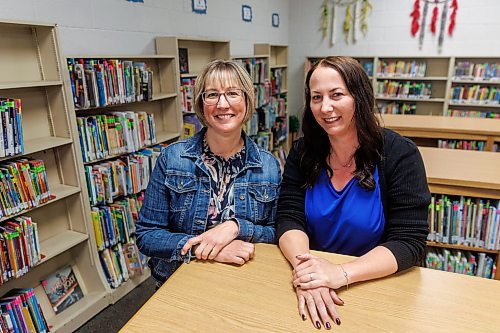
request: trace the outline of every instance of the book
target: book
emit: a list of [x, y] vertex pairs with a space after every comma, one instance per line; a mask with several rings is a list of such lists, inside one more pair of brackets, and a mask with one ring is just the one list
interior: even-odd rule
[[188, 53], [188, 49], [186, 48], [180, 48], [178, 49], [179, 57], [179, 69], [181, 74], [184, 74], [189, 73]]
[[42, 281], [42, 285], [56, 314], [57, 314], [79, 301], [84, 296], [71, 266], [65, 266], [52, 274]]

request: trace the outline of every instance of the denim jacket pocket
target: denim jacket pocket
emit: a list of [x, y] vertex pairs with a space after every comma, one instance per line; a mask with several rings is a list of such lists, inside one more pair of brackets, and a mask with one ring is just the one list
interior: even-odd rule
[[278, 191], [278, 186], [274, 184], [266, 183], [268, 184], [249, 184], [248, 190], [250, 197], [250, 201], [251, 209], [253, 213], [253, 217], [255, 222], [265, 222], [269, 217], [272, 208], [273, 202], [277, 199]]
[[172, 212], [182, 212], [188, 210], [192, 206], [194, 197], [196, 193], [197, 187], [197, 179], [194, 175], [190, 174], [175, 172], [166, 171], [165, 186], [169, 189], [170, 195], [170, 207], [169, 207]]

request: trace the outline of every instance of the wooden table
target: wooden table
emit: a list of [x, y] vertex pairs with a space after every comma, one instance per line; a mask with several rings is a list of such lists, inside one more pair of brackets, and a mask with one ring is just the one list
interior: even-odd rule
[[[317, 332], [310, 320], [303, 322], [298, 314], [295, 293], [291, 285], [291, 268], [275, 245], [257, 244], [255, 258], [241, 267], [216, 263], [196, 262], [182, 265], [122, 329], [121, 332], [311, 332]], [[500, 332], [500, 282], [493, 280], [450, 273], [423, 268], [413, 268], [406, 272], [386, 278], [350, 286], [349, 290], [342, 289], [339, 294], [346, 304], [338, 309], [342, 322], [340, 326], [332, 325], [333, 332]], [[348, 261], [350, 257], [317, 252], [317, 254], [339, 263]]]

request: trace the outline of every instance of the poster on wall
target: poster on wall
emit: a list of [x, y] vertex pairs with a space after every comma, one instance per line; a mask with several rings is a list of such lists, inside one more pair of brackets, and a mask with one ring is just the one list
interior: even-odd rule
[[252, 8], [248, 5], [242, 5], [242, 17], [243, 21], [247, 22], [251, 22], [252, 20]]
[[199, 14], [206, 14], [207, 10], [207, 5], [206, 0], [191, 0], [192, 2], [192, 12]]
[[275, 13], [273, 13], [272, 16], [272, 26], [275, 27], [279, 27], [279, 14]]

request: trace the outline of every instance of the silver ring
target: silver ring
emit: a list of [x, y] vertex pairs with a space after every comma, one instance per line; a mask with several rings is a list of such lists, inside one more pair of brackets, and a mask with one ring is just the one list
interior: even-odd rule
[[310, 282], [313, 281], [312, 273], [308, 274], [310, 275]]

